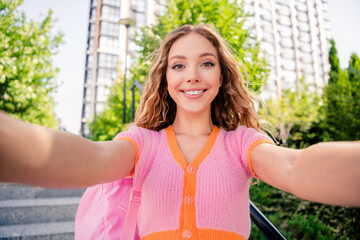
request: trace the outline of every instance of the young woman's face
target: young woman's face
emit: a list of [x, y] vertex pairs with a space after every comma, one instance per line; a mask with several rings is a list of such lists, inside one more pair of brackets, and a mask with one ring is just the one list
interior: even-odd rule
[[191, 33], [180, 38], [174, 43], [170, 49], [168, 59], [168, 65], [166, 73], [167, 87], [170, 95], [177, 105], [177, 115], [181, 112], [190, 113], [206, 113], [210, 114], [211, 110], [211, 103], [218, 93], [221, 82], [221, 72], [220, 65], [216, 49], [208, 39], [196, 33]]

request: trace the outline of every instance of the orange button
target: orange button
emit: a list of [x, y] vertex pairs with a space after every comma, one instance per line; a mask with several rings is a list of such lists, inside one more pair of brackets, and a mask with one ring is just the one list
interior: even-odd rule
[[193, 198], [190, 196], [186, 196], [185, 199], [185, 203], [189, 205], [193, 203]]
[[194, 167], [190, 166], [189, 165], [187, 169], [190, 174], [193, 174], [195, 171]]
[[192, 235], [190, 230], [185, 230], [183, 233], [183, 238], [186, 239], [190, 239]]

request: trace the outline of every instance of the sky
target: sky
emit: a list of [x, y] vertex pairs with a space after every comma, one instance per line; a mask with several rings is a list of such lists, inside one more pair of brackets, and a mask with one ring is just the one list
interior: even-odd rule
[[[65, 43], [60, 46], [58, 50], [58, 54], [53, 57], [53, 64], [60, 69], [57, 79], [60, 84], [60, 86], [54, 96], [56, 102], [55, 113], [60, 120], [61, 126], [71, 133], [80, 134], [80, 127], [83, 87], [86, 47], [89, 8], [90, 0], [25, 0], [19, 9], [25, 12], [27, 17], [36, 20], [41, 21], [50, 8], [53, 10], [53, 15], [56, 20], [54, 24], [54, 33], [60, 31], [64, 34], [64, 39]], [[360, 23], [360, 0], [328, 0], [328, 9], [330, 21], [331, 37], [335, 40], [341, 67], [346, 68], [348, 64], [351, 54], [355, 52], [360, 56], [360, 28], [358, 23]]]

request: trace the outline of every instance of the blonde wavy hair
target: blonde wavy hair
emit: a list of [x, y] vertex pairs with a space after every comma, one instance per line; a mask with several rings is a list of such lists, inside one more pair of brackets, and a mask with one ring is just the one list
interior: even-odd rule
[[160, 47], [155, 53], [155, 58], [146, 83], [140, 100], [140, 104], [136, 112], [134, 124], [138, 126], [153, 130], [158, 131], [170, 125], [174, 122], [176, 113], [176, 104], [170, 96], [166, 88], [167, 87], [166, 72], [168, 65], [168, 57], [170, 49], [176, 40], [191, 33], [196, 33], [204, 37], [210, 41], [217, 50], [223, 81], [218, 94], [213, 101], [211, 105], [211, 116], [213, 124], [227, 130], [235, 130], [240, 124], [260, 130], [261, 124], [249, 91], [244, 84], [240, 68], [244, 69], [235, 59], [229, 50], [225, 41], [212, 26], [201, 24], [196, 26], [189, 25], [185, 25], [173, 31], [165, 38]]

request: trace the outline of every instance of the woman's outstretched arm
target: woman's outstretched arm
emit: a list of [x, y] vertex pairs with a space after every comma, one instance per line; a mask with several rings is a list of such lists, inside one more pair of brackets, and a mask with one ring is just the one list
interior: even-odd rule
[[3, 112], [0, 111], [0, 182], [11, 182], [22, 183], [47, 187], [68, 188], [84, 187], [106, 182], [113, 181], [127, 176], [132, 170], [136, 153], [135, 147], [129, 142], [124, 140], [100, 142], [94, 142], [86, 139], [66, 132], [58, 131], [26, 123], [13, 119]]
[[262, 144], [256, 147], [251, 154], [251, 158], [253, 169], [260, 179], [269, 184], [275, 187], [293, 194], [304, 199], [334, 205], [340, 205], [360, 207], [360, 142], [328, 142], [324, 143], [319, 143], [302, 150], [297, 150], [280, 147], [267, 144]]

